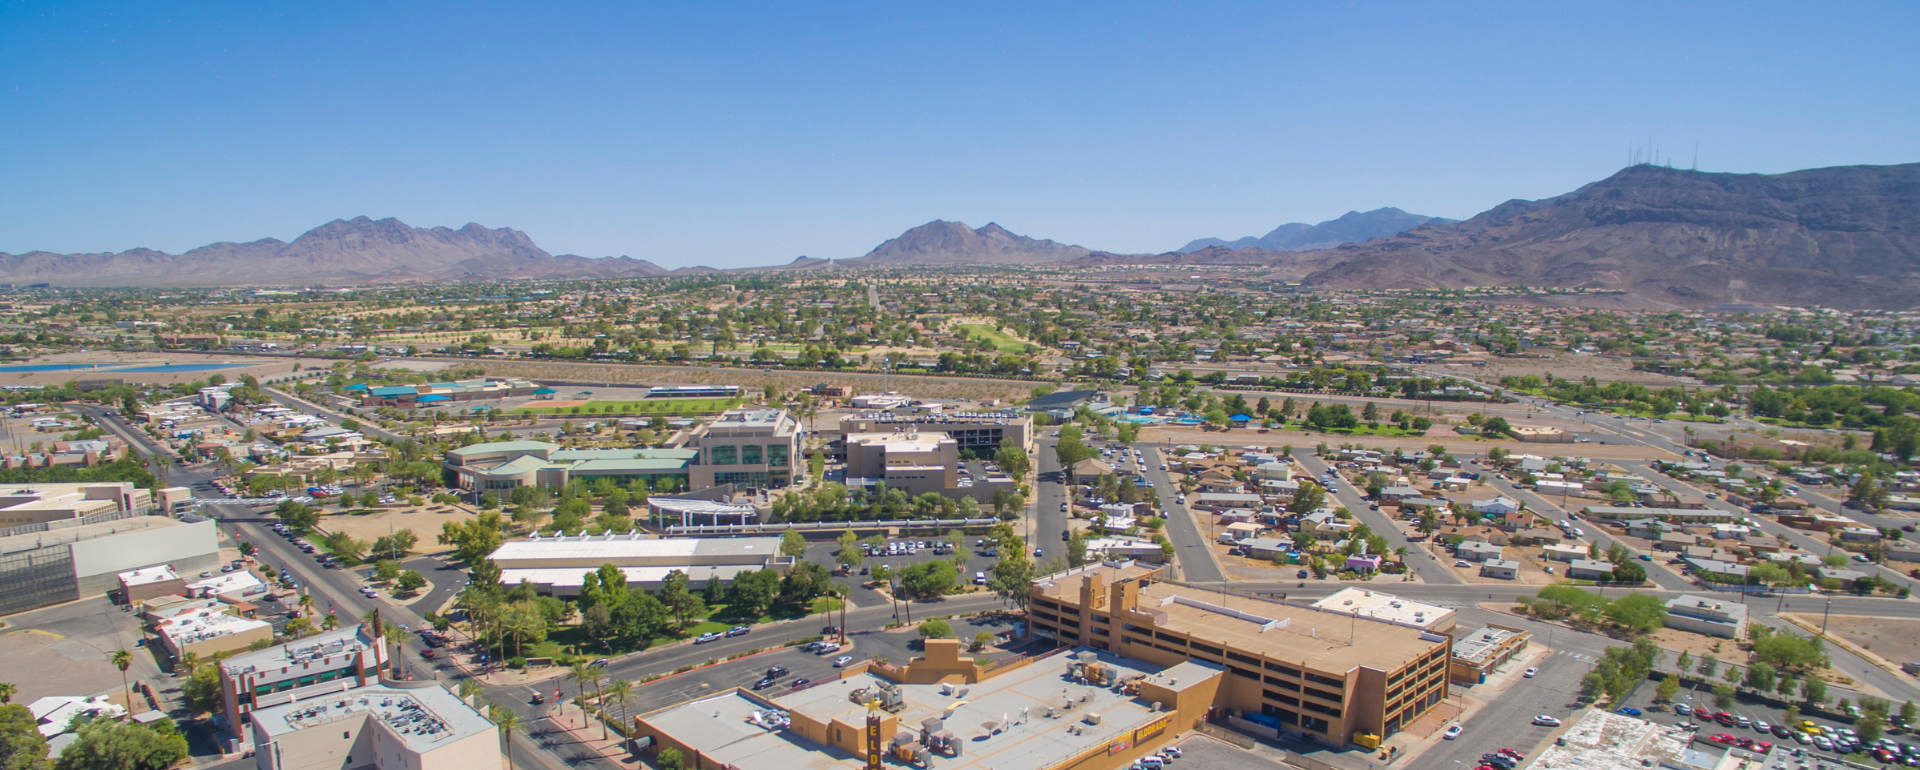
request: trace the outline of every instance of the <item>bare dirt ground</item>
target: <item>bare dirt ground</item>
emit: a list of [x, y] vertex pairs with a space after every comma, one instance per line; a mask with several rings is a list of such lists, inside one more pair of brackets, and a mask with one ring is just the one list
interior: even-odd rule
[[1860, 616], [1832, 616], [1828, 624], [1829, 632], [1855, 646], [1868, 650], [1889, 661], [1896, 663], [1920, 661], [1920, 619], [1885, 618]]
[[385, 509], [378, 512], [349, 514], [329, 513], [322, 516], [318, 526], [325, 532], [344, 531], [357, 539], [370, 541], [401, 529], [410, 529], [418, 538], [416, 552], [429, 554], [449, 551], [452, 547], [440, 545], [435, 538], [441, 533], [444, 522], [464, 523], [476, 517], [477, 512], [465, 506], [429, 505], [420, 507], [405, 507], [392, 509], [391, 514]]
[[[1677, 654], [1683, 652], [1696, 662], [1710, 653], [1723, 662], [1744, 662], [1748, 656], [1731, 640], [1670, 628], [1661, 628], [1648, 635], [1658, 646]], [[1716, 644], [1720, 650], [1715, 650]]]
[[1503, 376], [1548, 375], [1575, 380], [1592, 377], [1601, 383], [1620, 382], [1645, 385], [1650, 388], [1665, 388], [1683, 385], [1698, 387], [1698, 380], [1633, 370], [1629, 361], [1604, 356], [1572, 353], [1560, 351], [1547, 358], [1489, 358], [1485, 367], [1460, 366], [1446, 367], [1460, 375], [1496, 385]]
[[[65, 353], [34, 357], [27, 361], [10, 362], [8, 366], [48, 364], [98, 364], [100, 369], [30, 372], [0, 371], [0, 384], [41, 386], [56, 385], [80, 379], [119, 379], [126, 382], [167, 385], [201, 380], [217, 372], [232, 381], [247, 373], [261, 380], [283, 377], [291, 373], [296, 362], [306, 367], [324, 367], [330, 363], [319, 359], [286, 359], [253, 357], [242, 355], [200, 354], [187, 353], [90, 351], [82, 353]], [[225, 363], [251, 365], [213, 371], [150, 372], [110, 372], [113, 367], [152, 366], [167, 364], [220, 364]]]
[[889, 381], [879, 373], [838, 373], [795, 371], [763, 371], [639, 365], [634, 366], [574, 365], [551, 363], [478, 361], [488, 375], [521, 377], [539, 382], [552, 381], [587, 382], [609, 385], [739, 385], [753, 393], [770, 384], [783, 391], [798, 391], [821, 383], [846, 387], [855, 393], [877, 393], [889, 388], [918, 398], [935, 400], [974, 399], [1024, 400], [1032, 397], [1034, 388], [1045, 383], [987, 379], [895, 376]]
[[1516, 454], [1563, 455], [1619, 459], [1641, 459], [1672, 458], [1672, 454], [1656, 448], [1615, 444], [1535, 444], [1513, 441], [1490, 441], [1455, 435], [1437, 435], [1401, 438], [1358, 436], [1280, 429], [1263, 432], [1250, 428], [1215, 431], [1183, 426], [1148, 426], [1141, 430], [1141, 441], [1216, 446], [1311, 447], [1323, 443], [1333, 446], [1356, 444], [1367, 447], [1424, 449], [1431, 444], [1441, 444], [1451, 453], [1481, 455], [1496, 445]]

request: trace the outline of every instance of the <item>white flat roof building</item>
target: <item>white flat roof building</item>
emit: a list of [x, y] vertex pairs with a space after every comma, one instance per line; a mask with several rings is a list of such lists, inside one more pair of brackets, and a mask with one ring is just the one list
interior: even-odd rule
[[664, 538], [633, 534], [617, 535], [541, 537], [506, 542], [492, 554], [492, 561], [502, 569], [501, 582], [510, 586], [525, 582], [563, 597], [577, 594], [587, 573], [609, 563], [622, 570], [630, 586], [652, 588], [662, 585], [671, 571], [680, 571], [697, 585], [715, 577], [728, 582], [741, 573], [769, 568], [784, 570], [792, 565], [794, 559], [779, 555], [780, 537], [696, 538]]
[[499, 740], [492, 723], [470, 706], [434, 682], [376, 684], [251, 712], [249, 722], [258, 770], [347, 770], [351, 768], [376, 768], [380, 770], [468, 770], [497, 767], [500, 762]]
[[1311, 606], [1322, 611], [1366, 617], [1403, 626], [1443, 633], [1450, 631], [1456, 623], [1458, 613], [1450, 608], [1411, 600], [1367, 589], [1349, 587], [1316, 602]]

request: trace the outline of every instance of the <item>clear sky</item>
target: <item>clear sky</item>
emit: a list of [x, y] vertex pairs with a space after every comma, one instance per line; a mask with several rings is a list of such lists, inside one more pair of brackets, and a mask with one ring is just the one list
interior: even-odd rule
[[1382, 206], [1461, 219], [1510, 198], [1546, 198], [1613, 174], [1649, 135], [1675, 164], [1716, 171], [1780, 172], [1817, 166], [1920, 162], [1920, 3], [1190, 3], [696, 3], [124, 2], [0, 0], [0, 251], [114, 251], [143, 246], [178, 252], [214, 241], [293, 237], [332, 218], [395, 216], [415, 226], [479, 224], [520, 228], [551, 253], [645, 257], [664, 265], [747, 266], [856, 255], [936, 217], [1126, 253], [1170, 250], [1195, 237], [1260, 235], [1282, 222], [1319, 220]]

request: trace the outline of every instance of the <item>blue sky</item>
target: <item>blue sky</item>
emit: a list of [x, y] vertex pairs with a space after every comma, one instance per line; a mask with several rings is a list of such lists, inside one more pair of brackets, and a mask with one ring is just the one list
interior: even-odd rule
[[514, 226], [553, 253], [640, 256], [667, 265], [747, 266], [785, 262], [798, 255], [852, 257], [926, 220], [995, 221], [1018, 233], [1129, 253], [1170, 250], [1195, 237], [1260, 235], [1278, 224], [1388, 206], [1461, 219], [1510, 198], [1547, 198], [1612, 174], [1650, 134], [1677, 166], [1690, 165], [1696, 141], [1702, 170], [1745, 172], [1920, 161], [1919, 3], [1697, 3], [866, 3], [107, 3], [0, 0], [0, 251], [117, 251], [142, 245], [177, 252], [218, 240], [289, 239], [334, 217], [394, 216], [416, 226]]

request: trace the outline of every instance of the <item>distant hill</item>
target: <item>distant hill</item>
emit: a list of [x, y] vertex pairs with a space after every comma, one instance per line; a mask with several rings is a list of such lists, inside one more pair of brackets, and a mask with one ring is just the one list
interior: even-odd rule
[[1639, 165], [1561, 196], [1538, 201], [1512, 200], [1459, 223], [1424, 225], [1401, 234], [1336, 248], [1337, 259], [1307, 277], [1311, 285], [1339, 288], [1448, 288], [1515, 285], [1623, 290], [1648, 299], [1694, 307], [1733, 302], [1911, 309], [1920, 303], [1920, 164], [1821, 168], [1774, 175], [1709, 173]]
[[862, 257], [834, 262], [839, 267], [877, 267], [911, 265], [1033, 264], [1067, 262], [1093, 253], [1091, 249], [1017, 235], [992, 222], [976, 230], [962, 223], [936, 220], [907, 231], [881, 244]]
[[536, 246], [525, 233], [508, 228], [491, 229], [471, 223], [457, 230], [442, 227], [414, 228], [394, 218], [375, 220], [363, 216], [350, 220], [337, 219], [310, 230], [289, 243], [270, 238], [244, 243], [218, 242], [178, 255], [142, 248], [116, 253], [65, 254], [37, 251], [17, 255], [0, 253], [0, 281], [78, 286], [192, 286], [324, 284], [341, 285], [419, 281], [548, 278], [642, 277], [669, 272], [646, 260], [552, 255]]
[[1453, 220], [1411, 214], [1392, 206], [1365, 212], [1351, 211], [1341, 217], [1316, 224], [1292, 223], [1282, 225], [1260, 237], [1247, 236], [1233, 241], [1226, 241], [1216, 238], [1195, 239], [1176, 251], [1190, 253], [1213, 247], [1224, 247], [1235, 250], [1246, 249], [1262, 249], [1272, 251], [1305, 251], [1332, 248], [1345, 243], [1358, 242], [1400, 233], [1428, 223], [1445, 223]]

